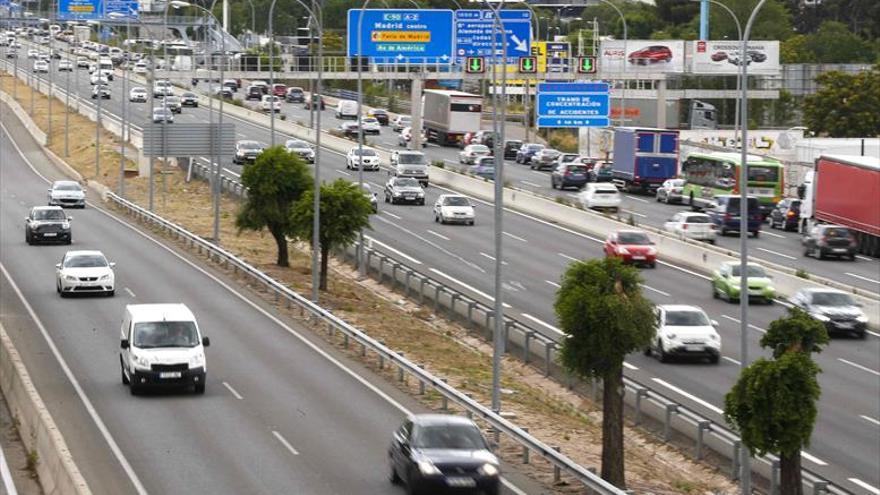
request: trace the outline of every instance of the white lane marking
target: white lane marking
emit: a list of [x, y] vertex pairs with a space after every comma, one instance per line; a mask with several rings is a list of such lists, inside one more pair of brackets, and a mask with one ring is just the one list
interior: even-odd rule
[[806, 452], [802, 451], [801, 454], [802, 458], [806, 460], [810, 461], [820, 466], [828, 466], [827, 462], [824, 461]]
[[2, 446], [0, 446], [0, 480], [2, 480], [2, 485], [5, 489], [5, 493], [9, 495], [17, 495], [17, 491], [3, 451]]
[[558, 328], [543, 321], [529, 314], [525, 313], [521, 313], [521, 316], [530, 320], [556, 333], [560, 335], [565, 335], [565, 333]]
[[402, 217], [392, 213], [385, 211], [382, 213], [398, 220], [402, 219]]
[[438, 233], [432, 230], [428, 229], [426, 231], [430, 234], [447, 241], [451, 240], [450, 239], [450, 238], [444, 235]]
[[659, 378], [656, 377], [651, 379], [656, 383], [663, 386], [676, 393], [697, 403], [718, 414], [723, 414], [723, 410], [706, 401], [695, 396]]
[[639, 368], [625, 361], [624, 360], [623, 365], [624, 367], [630, 370], [638, 370]]
[[546, 283], [554, 287], [559, 288], [561, 287], [561, 285], [555, 282], [549, 280], [545, 280]]
[[759, 247], [755, 249], [768, 253], [788, 259], [792, 260], [796, 260], [797, 258], [786, 254], [771, 250], [760, 247]]
[[528, 241], [524, 238], [511, 234], [505, 231], [502, 231], [502, 234], [516, 240], [527, 243]]
[[563, 253], [557, 253], [558, 255], [571, 261], [581, 261], [581, 260]]
[[242, 176], [229, 168], [224, 168], [223, 171], [229, 174], [239, 178]]
[[[493, 261], [497, 260], [496, 259], [495, 257], [483, 252], [480, 252], [480, 255], [489, 259]], [[502, 261], [502, 265], [508, 265], [508, 262], [504, 261]]]
[[475, 263], [449, 250], [429, 239], [388, 220], [383, 217], [376, 217], [376, 219], [401, 231], [416, 238], [446, 255], [461, 262], [469, 267], [482, 273], [487, 273], [484, 269]]
[[880, 376], [880, 372], [877, 371], [864, 366], [842, 358], [838, 358], [838, 361], [864, 371], [872, 374], [876, 376]]
[[880, 284], [880, 280], [872, 279], [862, 276], [848, 272], [845, 272], [846, 275], [866, 281], [871, 282], [876, 284]]
[[237, 133], [237, 135], [241, 138], [246, 138], [247, 136], [245, 134], [241, 133]]
[[731, 358], [727, 356], [722, 356], [722, 359], [726, 360], [738, 366], [742, 364], [741, 362], [735, 359]]
[[636, 197], [629, 195], [624, 196], [628, 199], [630, 199], [639, 202], [645, 203], [649, 203], [649, 201], [645, 199]]
[[230, 392], [235, 398], [239, 400], [243, 400], [243, 397], [227, 382], [223, 381], [222, 383]]
[[866, 261], [876, 261], [876, 259], [860, 255], [856, 255], [856, 258]]
[[[721, 315], [721, 317], [732, 321], [738, 324], [741, 323], [741, 320], [728, 315]], [[766, 333], [766, 330], [762, 328], [756, 326], [752, 324], [747, 325], [754, 330], [755, 330], [761, 333]]]
[[[59, 363], [63, 372], [70, 382], [96, 426], [101, 433], [114, 455], [122, 466], [137, 492], [142, 495], [146, 495], [147, 491], [100, 416], [64, 359], [51, 337], [34, 310], [14, 281], [4, 265], [0, 261], [0, 270], [7, 279], [42, 334], [54, 356]], [[39, 172], [21, 150], [4, 124], [0, 123], [0, 126], [19, 155], [34, 173], [46, 183], [51, 182]]]
[[408, 260], [413, 263], [418, 264], [422, 264], [422, 262], [392, 247], [384, 243], [373, 238], [368, 236], [364, 236], [369, 243], [379, 245], [384, 249], [391, 252], [396, 254], [401, 257]]
[[670, 294], [655, 288], [643, 284], [640, 285], [645, 289], [655, 292], [667, 297], [671, 297], [671, 295]]
[[123, 290], [131, 296], [129, 297], [136, 298], [136, 296], [134, 292], [129, 288], [125, 286]]
[[849, 481], [858, 486], [876, 495], [880, 495], [880, 489], [869, 484], [857, 478], [848, 478]]
[[340, 174], [348, 176], [351, 176], [352, 174], [346, 171], [338, 169], [335, 170], [335, 171]]
[[643, 214], [630, 210], [621, 210], [622, 213], [628, 214], [636, 216], [643, 218], [647, 218], [647, 215]]
[[762, 234], [770, 236], [784, 239], [787, 238], [783, 235], [778, 234], [767, 230], [762, 230]]
[[868, 416], [862, 415], [860, 415], [861, 418], [877, 426], [880, 426], [880, 420], [875, 419]]
[[530, 170], [531, 173], [541, 176], [542, 178], [546, 178], [547, 176], [547, 174], [541, 171], [534, 170]]
[[566, 196], [576, 199], [579, 199], [580, 197], [580, 195], [575, 193], [566, 193]]
[[[463, 282], [462, 282], [447, 274], [434, 268], [430, 268], [430, 271], [436, 274], [460, 285], [465, 288], [482, 297], [494, 303], [495, 299], [491, 296]], [[506, 303], [502, 303], [505, 308], [510, 308], [511, 306]]]
[[273, 430], [272, 433], [281, 444], [294, 455], [297, 456], [300, 454], [278, 431]]
[[523, 184], [534, 187], [539, 188], [544, 187], [540, 185], [529, 181], [523, 180], [519, 181]]

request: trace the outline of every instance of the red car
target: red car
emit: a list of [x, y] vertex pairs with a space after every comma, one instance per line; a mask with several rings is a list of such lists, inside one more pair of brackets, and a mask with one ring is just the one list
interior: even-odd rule
[[282, 84], [274, 84], [273, 86], [272, 93], [273, 95], [281, 98], [285, 98], [287, 93], [287, 89], [286, 85]]
[[605, 257], [615, 257], [621, 259], [624, 263], [628, 263], [647, 266], [653, 268], [656, 266], [657, 250], [648, 236], [645, 232], [636, 230], [623, 230], [609, 235], [604, 245]]
[[711, 55], [711, 60], [717, 62], [726, 60], [728, 57], [727, 53], [723, 51], [719, 51]]
[[669, 47], [662, 45], [652, 45], [637, 51], [630, 53], [628, 57], [629, 62], [633, 64], [644, 65], [652, 64], [662, 62], [669, 62], [673, 57], [672, 51]]

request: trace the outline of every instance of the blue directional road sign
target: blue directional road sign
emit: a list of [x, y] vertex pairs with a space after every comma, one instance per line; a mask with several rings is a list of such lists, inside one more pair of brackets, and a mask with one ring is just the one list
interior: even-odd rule
[[99, 19], [103, 11], [102, 0], [58, 0], [58, 18], [64, 20], [83, 19], [81, 20]]
[[538, 83], [536, 109], [537, 113], [536, 122], [537, 127], [556, 128], [603, 127], [610, 126], [609, 113], [609, 83]]
[[361, 51], [358, 55], [358, 28], [361, 9], [350, 9], [348, 13], [347, 53], [349, 57], [369, 57], [373, 63], [401, 64], [440, 63], [451, 63], [453, 52], [453, 15], [451, 10], [367, 9], [364, 13], [361, 29]]
[[138, 18], [139, 5], [138, 0], [104, 0], [104, 18], [109, 18], [111, 13], [118, 14], [127, 18], [134, 19]]
[[[493, 53], [494, 13], [489, 10], [456, 10], [456, 57], [460, 59], [467, 57], [492, 57]], [[507, 63], [517, 63], [518, 57], [530, 55], [531, 43], [531, 10], [500, 10], [500, 17], [506, 40], [506, 51]], [[496, 48], [496, 58], [502, 48], [502, 40], [499, 32]]]

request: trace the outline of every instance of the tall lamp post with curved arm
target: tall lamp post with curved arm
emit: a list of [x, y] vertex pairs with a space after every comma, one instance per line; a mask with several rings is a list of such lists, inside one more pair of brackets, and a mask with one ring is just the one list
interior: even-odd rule
[[[598, 0], [608, 5], [614, 9], [621, 19], [623, 26], [624, 43], [623, 46], [622, 73], [626, 72], [628, 33], [628, 29], [625, 17], [621, 10], [612, 2], [609, 0]], [[624, 84], [621, 99], [621, 105], [620, 124], [621, 126], [625, 124], [625, 114], [627, 90], [627, 81], [624, 77], [623, 84]]]

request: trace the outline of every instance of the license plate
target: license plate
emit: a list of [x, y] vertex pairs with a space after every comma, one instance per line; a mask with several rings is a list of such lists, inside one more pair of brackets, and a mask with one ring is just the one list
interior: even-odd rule
[[634, 260], [644, 260], [647, 258], [644, 256], [633, 255], [632, 258]]
[[455, 487], [475, 487], [476, 483], [474, 479], [466, 477], [451, 477], [446, 480], [448, 486]]
[[833, 251], [836, 252], [846, 252], [846, 249], [844, 248], [834, 248]]
[[159, 378], [162, 379], [166, 379], [179, 378], [182, 376], [180, 371], [169, 371], [167, 372], [160, 372], [159, 374]]
[[687, 351], [696, 352], [702, 351], [703, 350], [703, 346], [699, 345], [687, 345], [686, 348]]
[[837, 323], [837, 326], [841, 328], [851, 328], [853, 327], [853, 323], [851, 322], [841, 322]]
[[46, 237], [54, 237], [58, 234], [56, 233], [44, 233], [43, 236]]

